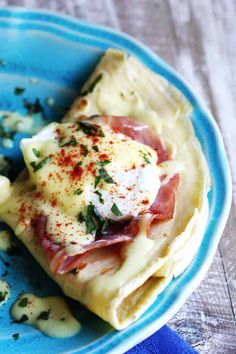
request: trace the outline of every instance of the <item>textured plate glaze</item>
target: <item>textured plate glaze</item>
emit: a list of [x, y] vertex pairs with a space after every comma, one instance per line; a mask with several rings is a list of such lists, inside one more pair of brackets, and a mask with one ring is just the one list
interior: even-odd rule
[[[0, 261], [0, 278], [7, 269], [8, 273], [5, 277], [11, 287], [11, 299], [0, 309], [0, 352], [5, 354], [10, 353], [63, 353], [67, 352], [86, 353], [122, 353], [150, 335], [166, 323], [175, 314], [197, 286], [205, 275], [213, 258], [229, 213], [231, 198], [231, 181], [228, 163], [220, 133], [213, 118], [190, 88], [171, 67], [144, 46], [127, 36], [105, 28], [78, 21], [68, 17], [44, 11], [33, 11], [15, 8], [1, 8], [0, 16], [0, 59], [4, 61], [0, 67], [0, 110], [14, 109], [22, 111], [22, 99], [34, 100], [37, 96], [43, 101], [48, 96], [54, 97], [57, 104], [64, 110], [70, 103], [106, 49], [110, 47], [120, 48], [135, 55], [152, 70], [162, 75], [179, 88], [192, 104], [194, 109], [192, 116], [194, 127], [210, 166], [212, 181], [212, 189], [209, 194], [210, 214], [208, 225], [200, 248], [190, 267], [180, 276], [172, 282], [140, 319], [128, 328], [120, 332], [115, 331], [106, 323], [73, 301], [68, 300], [82, 325], [82, 331], [71, 339], [57, 340], [46, 337], [33, 328], [23, 325], [10, 323], [9, 309], [21, 291], [31, 291], [39, 295], [62, 294], [59, 288], [50, 280], [24, 248], [20, 245], [21, 255], [10, 257], [1, 252], [1, 259], [11, 263], [9, 268]], [[13, 150], [0, 149], [0, 153], [11, 156], [19, 165], [21, 158], [17, 145], [22, 135], [16, 135]], [[14, 96], [13, 92], [16, 85], [27, 88], [23, 96]], [[46, 114], [49, 119], [61, 118], [56, 113], [46, 108]], [[13, 333], [20, 333], [20, 337], [17, 341], [12, 338]], [[29, 78], [36, 78], [39, 82], [35, 85]]]

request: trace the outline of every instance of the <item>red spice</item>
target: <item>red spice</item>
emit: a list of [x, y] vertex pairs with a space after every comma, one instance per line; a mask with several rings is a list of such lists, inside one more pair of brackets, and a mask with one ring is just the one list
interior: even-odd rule
[[45, 182], [47, 181], [44, 181], [41, 183], [41, 187], [45, 187], [47, 183]]
[[102, 154], [98, 156], [100, 157], [99, 158], [102, 160], [108, 159], [109, 156], [106, 154]]
[[24, 202], [22, 202], [19, 209], [19, 213], [23, 213], [22, 214], [26, 212], [26, 206]]
[[96, 168], [94, 166], [94, 162], [90, 162], [86, 167], [86, 170], [92, 174], [94, 176], [96, 176]]
[[50, 203], [52, 207], [56, 207], [57, 203], [57, 200], [56, 199], [52, 199]]
[[78, 166], [76, 165], [71, 173], [71, 178], [74, 179], [81, 179], [82, 174], [83, 172], [83, 168], [82, 170], [81, 166]]
[[70, 244], [75, 245], [79, 244], [78, 243], [74, 241], [71, 241]]
[[93, 137], [93, 142], [94, 144], [98, 142], [99, 142], [100, 139], [97, 137]]
[[145, 168], [145, 164], [144, 163], [140, 166], [143, 168]]
[[34, 194], [35, 198], [40, 198], [41, 196], [41, 192], [37, 192]]
[[114, 142], [113, 141], [109, 141], [109, 144], [114, 144]]
[[50, 178], [54, 175], [50, 172], [48, 176]]
[[150, 202], [149, 201], [148, 199], [144, 199], [143, 201], [142, 199], [142, 204], [146, 205]]

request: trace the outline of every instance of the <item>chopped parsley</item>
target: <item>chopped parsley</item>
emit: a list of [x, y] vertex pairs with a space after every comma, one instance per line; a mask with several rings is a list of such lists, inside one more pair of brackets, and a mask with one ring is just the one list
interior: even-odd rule
[[101, 177], [99, 176], [95, 176], [94, 188], [96, 188], [99, 183], [100, 183], [101, 179]]
[[92, 93], [94, 90], [99, 81], [102, 79], [103, 75], [101, 72], [88, 87], [88, 89], [81, 94], [82, 97], [88, 94], [88, 93]]
[[122, 216], [122, 214], [116, 204], [114, 203], [111, 208], [112, 213], [117, 216]]
[[82, 165], [82, 161], [80, 161], [75, 165], [77, 166], [81, 166]]
[[80, 188], [79, 188], [73, 193], [76, 195], [81, 195], [83, 192], [84, 191]]
[[12, 336], [14, 340], [18, 340], [20, 335], [19, 333], [16, 333], [12, 335]]
[[81, 211], [78, 215], [78, 219], [77, 217], [78, 222], [82, 223], [84, 220], [84, 216], [82, 212]]
[[110, 163], [111, 163], [111, 161], [106, 159], [107, 160], [100, 161], [95, 163], [95, 165], [105, 166], [106, 165]]
[[101, 193], [98, 191], [94, 191], [94, 193], [98, 195], [99, 199], [99, 202], [102, 204], [104, 204], [104, 199], [102, 197], [102, 193]]
[[102, 234], [106, 234], [108, 230], [108, 228], [111, 222], [111, 220], [107, 219], [105, 219], [103, 223], [101, 228], [101, 232]]
[[73, 137], [71, 140], [61, 145], [60, 146], [60, 147], [71, 146], [76, 146], [77, 144], [77, 140]]
[[26, 100], [24, 100], [24, 106], [27, 110], [29, 115], [37, 113], [44, 112], [44, 109], [40, 102], [41, 101], [37, 98], [35, 101], [35, 102], [32, 103]]
[[15, 134], [15, 132], [11, 131], [9, 131], [5, 128], [2, 126], [0, 126], [0, 137], [7, 139], [12, 139]]
[[42, 311], [37, 318], [37, 320], [48, 320], [50, 312], [51, 312], [51, 309], [50, 309], [46, 311]]
[[80, 145], [83, 150], [83, 156], [86, 157], [87, 156], [89, 151], [87, 146], [83, 144]]
[[29, 298], [25, 297], [23, 298], [19, 301], [18, 306], [22, 307], [26, 307], [28, 303], [28, 299]]
[[99, 125], [95, 124], [92, 124], [88, 122], [84, 122], [80, 121], [78, 123], [84, 134], [91, 136], [96, 136], [103, 137], [105, 136], [102, 129]]
[[35, 161], [31, 162], [30, 164], [33, 168], [34, 172], [38, 171], [40, 169], [46, 165], [51, 159], [52, 158], [48, 156], [46, 157], [37, 164], [36, 163]]
[[147, 155], [148, 154], [141, 151], [142, 156], [144, 160], [147, 164], [151, 164], [151, 163]]
[[19, 87], [15, 87], [14, 92], [15, 95], [20, 95], [24, 93], [25, 89], [26, 88]]
[[102, 233], [106, 233], [109, 223], [108, 219], [104, 219], [98, 212], [94, 205], [90, 204], [85, 208], [83, 215], [83, 221], [85, 222], [86, 226], [86, 233], [90, 234], [94, 233], [97, 235], [101, 234]]
[[8, 291], [0, 291], [0, 302], [6, 301], [5, 300], [8, 294]]
[[99, 150], [97, 146], [95, 145], [93, 145], [92, 148], [95, 152], [99, 152]]
[[17, 322], [21, 323], [26, 321], [30, 318], [25, 314], [23, 314], [19, 320]]
[[40, 151], [39, 151], [35, 148], [32, 149], [32, 150], [35, 156], [38, 158], [40, 157]]
[[108, 173], [102, 166], [98, 171], [98, 175], [94, 177], [96, 178], [95, 179], [94, 188], [96, 188], [100, 181], [103, 180], [107, 183], [110, 184], [115, 183], [111, 176]]

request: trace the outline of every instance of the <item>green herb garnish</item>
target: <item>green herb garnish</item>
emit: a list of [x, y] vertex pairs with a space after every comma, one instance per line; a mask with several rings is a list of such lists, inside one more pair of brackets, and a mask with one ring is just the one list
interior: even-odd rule
[[122, 214], [116, 204], [114, 203], [111, 208], [112, 213], [117, 216], [122, 216]]
[[80, 127], [84, 133], [85, 134], [91, 136], [96, 136], [103, 137], [105, 136], [102, 129], [99, 125], [95, 124], [87, 123], [89, 122], [84, 122], [80, 121], [78, 123]]
[[102, 197], [102, 193], [99, 192], [99, 191], [95, 191], [93, 192], [99, 196], [99, 202], [102, 204], [104, 204], [104, 199]]
[[105, 182], [109, 183], [107, 184], [115, 183], [111, 176], [108, 173], [104, 168], [100, 168], [102, 169], [99, 169], [99, 174], [102, 179], [106, 181]]
[[83, 150], [83, 156], [86, 157], [87, 156], [89, 151], [87, 146], [83, 144], [80, 145]]
[[99, 176], [95, 176], [94, 188], [96, 188], [99, 183], [100, 183], [101, 179], [101, 177]]
[[38, 158], [40, 157], [40, 151], [39, 151], [35, 148], [32, 149], [32, 150], [35, 156]]
[[93, 145], [92, 148], [95, 152], [99, 152], [99, 150], [97, 146], [95, 145]]
[[81, 195], [83, 192], [84, 191], [80, 188], [79, 188], [73, 193], [76, 195]]
[[86, 226], [86, 233], [87, 233], [91, 234], [95, 232], [96, 233], [100, 231], [105, 221], [102, 217], [98, 212], [94, 205], [90, 204], [85, 208], [84, 215], [84, 219]]
[[88, 89], [81, 94], [82, 97], [88, 94], [88, 93], [92, 93], [94, 90], [99, 81], [102, 79], [103, 75], [104, 74], [100, 73], [89, 86]]
[[86, 233], [92, 234], [92, 233], [96, 232], [99, 228], [102, 221], [95, 207], [91, 204], [85, 208], [84, 216], [84, 220], [86, 225]]
[[98, 175], [95, 177], [95, 181], [94, 188], [96, 188], [99, 183], [102, 179], [107, 183], [110, 184], [115, 183], [111, 176], [108, 173], [102, 166], [98, 171]]
[[0, 291], [0, 302], [6, 301], [5, 300], [8, 294], [8, 291]]
[[26, 307], [28, 303], [28, 299], [29, 298], [25, 297], [23, 298], [19, 301], [18, 306], [22, 307]]
[[37, 320], [48, 320], [50, 312], [51, 312], [51, 309], [50, 309], [46, 311], [42, 311], [37, 318]]
[[108, 230], [108, 228], [111, 222], [111, 220], [107, 219], [105, 219], [101, 228], [101, 232], [102, 234], [106, 234]]
[[80, 223], [84, 222], [84, 216], [82, 212], [81, 211], [78, 215], [77, 219], [79, 223], [80, 221]]
[[16, 333], [11, 336], [15, 339], [13, 340], [18, 340], [20, 335], [19, 333]]
[[35, 161], [31, 162], [30, 164], [33, 168], [34, 172], [38, 171], [40, 169], [48, 163], [49, 163], [49, 162], [51, 159], [51, 157], [47, 156], [49, 157], [46, 157], [37, 164], [36, 163]]
[[61, 145], [60, 146], [60, 147], [71, 146], [76, 146], [77, 144], [77, 140], [73, 137], [71, 140]]
[[15, 134], [15, 132], [7, 130], [7, 128], [5, 128], [2, 126], [0, 126], [0, 137], [8, 139], [12, 139]]
[[75, 165], [77, 166], [81, 166], [82, 165], [82, 161], [80, 161]]
[[96, 162], [95, 165], [105, 166], [106, 165], [112, 162], [109, 160], [104, 160], [102, 161]]
[[23, 314], [19, 320], [17, 322], [21, 323], [26, 321], [30, 318], [25, 314]]
[[144, 160], [147, 164], [151, 164], [151, 163], [147, 155], [148, 154], [141, 151], [142, 156]]
[[28, 111], [28, 112], [30, 115], [36, 113], [44, 112], [44, 109], [40, 102], [41, 101], [37, 98], [34, 103], [32, 103], [26, 100], [24, 100], [24, 106]]
[[14, 90], [14, 94], [17, 95], [21, 95], [23, 92], [24, 94], [25, 88], [20, 87], [16, 87]]

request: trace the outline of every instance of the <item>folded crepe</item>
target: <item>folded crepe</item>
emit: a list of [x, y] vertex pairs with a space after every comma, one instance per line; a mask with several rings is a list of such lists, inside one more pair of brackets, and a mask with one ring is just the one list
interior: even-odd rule
[[[208, 217], [207, 193], [209, 189], [209, 178], [208, 167], [199, 143], [195, 136], [190, 118], [191, 106], [184, 96], [166, 80], [148, 69], [135, 58], [117, 50], [108, 50], [83, 88], [79, 97], [75, 102], [61, 124], [56, 123], [48, 129], [42, 131], [40, 135], [22, 142], [22, 150], [29, 174], [25, 173], [10, 185], [9, 180], [4, 177], [0, 177], [3, 192], [0, 198], [0, 220], [10, 225], [17, 237], [21, 240], [52, 279], [57, 282], [65, 294], [83, 304], [118, 330], [123, 329], [139, 318], [171, 281], [186, 269], [195, 255], [202, 240]], [[80, 215], [75, 223], [71, 215], [75, 199], [68, 199], [65, 191], [73, 186], [74, 178], [81, 174], [81, 161], [74, 170], [69, 184], [62, 177], [57, 184], [50, 182], [50, 170], [60, 175], [60, 171], [51, 162], [58, 151], [58, 141], [60, 145], [60, 153], [67, 148], [74, 149], [77, 144], [83, 145], [82, 154], [86, 158], [86, 145], [81, 144], [81, 133], [74, 128], [77, 124], [86, 134], [95, 137], [103, 131], [108, 132], [112, 126], [115, 133], [128, 135], [127, 142], [123, 137], [122, 144], [128, 144], [127, 153], [121, 145], [116, 162], [120, 167], [133, 153], [133, 140], [139, 140], [137, 144], [150, 145], [141, 155], [146, 162], [145, 168], [150, 168], [149, 176], [154, 173], [151, 166], [156, 157], [153, 151], [157, 151], [160, 176], [159, 196], [149, 211], [130, 220], [120, 221], [120, 209], [112, 206], [119, 229], [102, 236], [88, 237], [86, 242], [79, 235], [82, 227], [84, 233], [93, 234], [94, 218], [101, 232], [108, 219], [104, 219], [104, 208], [99, 216], [92, 209], [92, 203], [86, 210], [86, 214]], [[67, 220], [73, 224], [69, 231], [63, 230], [64, 237], [71, 237], [70, 250], [67, 255], [56, 238], [50, 234], [59, 227], [58, 221]], [[101, 183], [102, 178], [111, 189], [112, 178], [107, 172], [111, 165], [105, 156], [100, 164], [100, 174], [96, 183]], [[82, 189], [78, 189], [71, 194], [81, 197], [84, 204]], [[61, 189], [60, 197], [53, 197], [54, 189]], [[127, 194], [127, 203], [121, 207], [126, 209], [131, 203]], [[75, 129], [69, 140], [66, 131]], [[100, 147], [95, 138], [94, 151]], [[97, 196], [101, 202], [102, 194], [98, 191]], [[50, 135], [52, 131], [57, 132], [57, 137]], [[153, 140], [158, 141], [157, 147], [153, 145]], [[70, 160], [62, 158], [65, 165]], [[49, 141], [47, 147], [43, 145], [45, 141]], [[158, 139], [153, 139], [154, 131]], [[122, 162], [118, 159], [120, 153]], [[77, 248], [72, 248], [74, 242]], [[26, 215], [26, 208], [30, 209]]]

